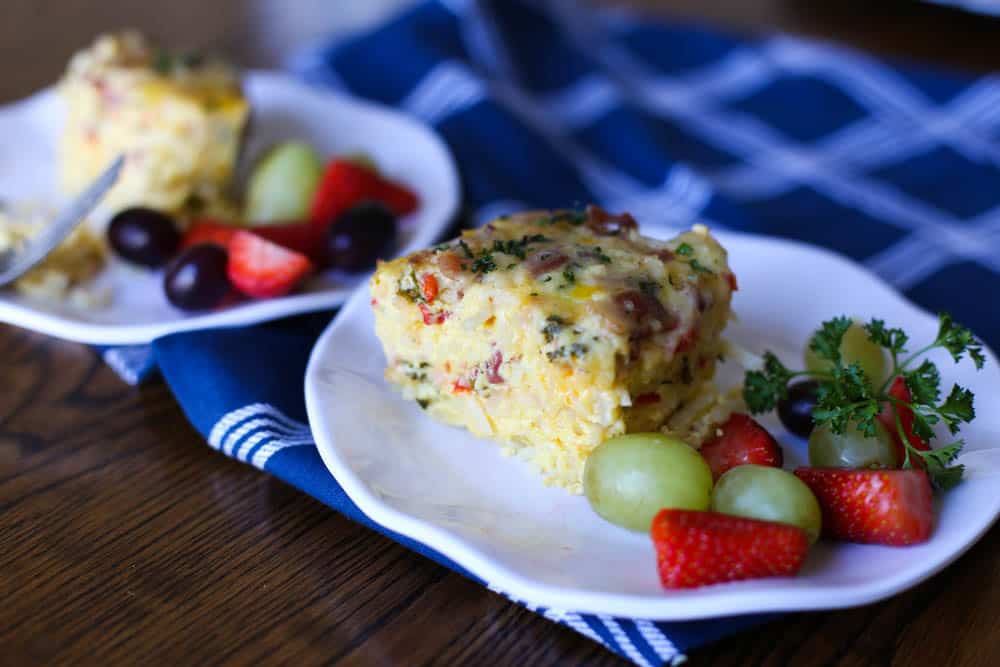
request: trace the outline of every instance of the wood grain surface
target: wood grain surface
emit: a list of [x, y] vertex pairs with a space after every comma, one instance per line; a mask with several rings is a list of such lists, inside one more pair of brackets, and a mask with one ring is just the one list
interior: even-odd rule
[[[187, 422], [162, 382], [138, 389], [124, 386], [90, 349], [0, 325], [0, 665], [71, 664], [522, 665], [622, 665], [627, 664], [570, 631], [549, 622], [343, 518], [286, 485], [210, 450]], [[796, 614], [692, 653], [692, 665], [1000, 665], [1000, 530], [995, 529], [958, 562], [928, 582], [887, 602], [841, 612]], [[271, 65], [297, 45], [293, 31], [277, 40], [260, 19], [280, 6], [318, 11], [312, 0], [142, 3], [125, 0], [4, 0], [0, 30], [0, 101], [16, 99], [55, 79], [69, 54], [100, 30], [133, 24], [171, 42], [214, 47], [249, 65]], [[830, 39], [883, 53], [985, 71], [1000, 68], [1000, 23], [911, 3], [840, 3], [833, 9], [791, 0], [645, 1], [646, 9], [751, 31], [786, 30]]]

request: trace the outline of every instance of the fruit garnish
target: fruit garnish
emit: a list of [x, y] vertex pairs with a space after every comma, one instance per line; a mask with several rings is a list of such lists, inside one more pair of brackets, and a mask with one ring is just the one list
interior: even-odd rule
[[708, 510], [712, 485], [711, 471], [695, 449], [683, 442], [660, 433], [633, 433], [608, 439], [594, 449], [586, 460], [583, 481], [584, 492], [591, 506], [597, 514], [612, 523], [636, 531], [648, 531], [651, 521], [658, 511], [664, 508]]
[[330, 162], [325, 169], [312, 201], [309, 216], [310, 221], [324, 229], [328, 229], [340, 215], [353, 206], [363, 201], [377, 198], [381, 187], [381, 180], [375, 172], [348, 160], [337, 159]]
[[324, 232], [308, 222], [284, 224], [260, 226], [252, 229], [253, 233], [283, 247], [305, 255], [318, 264], [324, 264]]
[[[933, 426], [942, 422], [953, 436], [975, 417], [972, 391], [955, 384], [945, 398], [941, 400], [940, 375], [936, 365], [923, 355], [934, 349], [945, 348], [957, 364], [967, 354], [978, 370], [985, 362], [981, 344], [968, 329], [954, 322], [949, 314], [940, 313], [938, 334], [931, 343], [910, 354], [906, 348], [909, 338], [901, 328], [886, 328], [884, 320], [874, 319], [864, 326], [866, 343], [880, 346], [890, 356], [890, 369], [884, 381], [873, 378], [859, 361], [846, 362], [842, 349], [846, 334], [854, 324], [849, 317], [837, 317], [823, 323], [821, 328], [810, 340], [809, 349], [826, 367], [822, 370], [791, 371], [770, 351], [764, 353], [761, 369], [747, 371], [744, 384], [744, 398], [752, 414], [768, 412], [787, 397], [789, 381], [797, 377], [808, 377], [818, 381], [817, 404], [811, 415], [817, 427], [826, 426], [835, 434], [843, 434], [852, 423], [863, 436], [874, 437], [880, 413], [886, 405], [891, 411], [891, 428], [904, 446], [903, 469], [911, 469], [918, 458], [923, 463], [934, 486], [942, 489], [952, 487], [962, 479], [963, 465], [951, 465], [962, 449], [964, 441], [958, 440], [938, 449], [921, 450], [911, 442], [903, 421], [904, 409], [912, 414], [911, 433], [926, 442], [934, 440]], [[910, 395], [908, 400], [899, 390], [894, 395], [891, 389], [896, 377], [902, 378]]]
[[833, 432], [828, 425], [816, 427], [810, 435], [808, 443], [809, 465], [816, 467], [871, 469], [898, 468], [904, 459], [890, 433], [881, 422], [877, 422], [874, 435], [870, 437], [860, 432], [854, 423], [850, 423], [843, 433], [838, 434]]
[[275, 145], [259, 159], [251, 172], [246, 197], [245, 219], [254, 224], [306, 219], [309, 213], [323, 170], [321, 159], [314, 148], [301, 141], [289, 141]]
[[324, 234], [324, 256], [326, 264], [335, 268], [352, 272], [366, 271], [374, 268], [377, 260], [387, 258], [395, 247], [397, 226], [394, 214], [385, 206], [377, 202], [369, 201], [352, 206], [336, 219], [332, 226]]
[[808, 551], [809, 541], [806, 531], [792, 525], [746, 518], [711, 512], [671, 509], [663, 509], [652, 521], [651, 536], [657, 555], [657, 563], [661, 584], [667, 589], [690, 588], [719, 583], [763, 577], [792, 576], [799, 571]]
[[[904, 436], [909, 445], [915, 449], [928, 452], [931, 448], [928, 442], [916, 434], [913, 430], [914, 415], [912, 409], [906, 406], [912, 402], [912, 395], [907, 386], [904, 378], [897, 376], [893, 381], [888, 392], [890, 396], [898, 401], [896, 405], [898, 410], [902, 435], [895, 425], [895, 417], [891, 403], [886, 403], [878, 416], [878, 420], [887, 428], [893, 438], [899, 460], [906, 460], [906, 449], [902, 437]], [[923, 459], [919, 457], [912, 457], [911, 462], [915, 465], [923, 466]]]
[[227, 249], [233, 235], [238, 231], [239, 227], [232, 224], [210, 219], [198, 219], [192, 222], [182, 239], [181, 248], [188, 248], [203, 243], [211, 243]]
[[419, 203], [418, 196], [406, 187], [392, 181], [380, 177], [380, 183], [375, 198], [384, 204], [398, 217], [403, 217], [417, 210]]
[[816, 541], [821, 533], [821, 510], [817, 500], [809, 488], [792, 473], [776, 467], [753, 465], [740, 465], [726, 472], [716, 483], [712, 492], [711, 510], [725, 514], [794, 525], [806, 531], [811, 543]]
[[227, 251], [215, 243], [200, 243], [184, 250], [170, 265], [164, 275], [164, 292], [169, 302], [177, 308], [187, 311], [200, 311], [221, 306], [231, 291], [230, 281], [227, 277]]
[[278, 245], [251, 232], [240, 230], [234, 234], [229, 244], [229, 259], [227, 269], [229, 278], [235, 287], [248, 296], [259, 298], [267, 298], [285, 295], [297, 286], [313, 269], [313, 265], [306, 256]]
[[826, 468], [799, 468], [794, 472], [812, 491], [818, 500], [823, 514], [823, 534], [828, 537], [856, 542], [900, 546], [915, 544], [928, 540], [933, 529], [934, 517], [932, 490], [925, 470], [857, 470]]
[[720, 428], [721, 433], [704, 443], [699, 451], [705, 459], [711, 469], [714, 480], [718, 480], [725, 472], [734, 467], [747, 464], [780, 467], [783, 462], [783, 453], [779, 445], [769, 432], [751, 417], [741, 413], [733, 413], [730, 417]]
[[404, 186], [381, 176], [377, 171], [348, 159], [337, 159], [327, 165], [313, 199], [309, 217], [314, 224], [325, 229], [336, 223], [337, 219], [349, 209], [365, 201], [374, 201], [384, 205], [395, 217], [401, 217], [414, 212], [420, 204], [415, 193]]
[[109, 222], [107, 233], [109, 244], [120, 257], [132, 263], [153, 268], [163, 266], [173, 257], [181, 243], [181, 236], [172, 217], [160, 211], [141, 207], [132, 207], [120, 211]]

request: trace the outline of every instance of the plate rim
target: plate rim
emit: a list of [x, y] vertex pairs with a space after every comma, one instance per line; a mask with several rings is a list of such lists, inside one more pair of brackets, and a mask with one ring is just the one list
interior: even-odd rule
[[[145, 345], [164, 335], [215, 328], [253, 325], [285, 317], [333, 308], [345, 304], [370, 273], [358, 275], [358, 285], [292, 295], [274, 299], [247, 302], [237, 307], [214, 312], [193, 314], [174, 321], [130, 325], [96, 323], [33, 307], [0, 297], [0, 323], [27, 329], [58, 339], [93, 345]], [[446, 179], [445, 191], [435, 200], [441, 204], [441, 218], [429, 220], [397, 254], [405, 254], [428, 245], [445, 231], [458, 214], [461, 201], [460, 179], [454, 158], [447, 144], [434, 128], [411, 115], [384, 105], [339, 91], [310, 84], [282, 70], [247, 69], [242, 72], [243, 85], [291, 86], [300, 90], [302, 94], [336, 99], [336, 103], [353, 107], [364, 114], [390, 120], [425, 136], [441, 163]], [[47, 103], [55, 93], [56, 86], [48, 86], [25, 97], [0, 106], [0, 116], [32, 113], [32, 107]]]
[[[367, 305], [367, 283], [356, 291], [337, 317], [326, 327], [311, 351], [304, 382], [307, 416], [314, 440], [323, 463], [348, 496], [369, 519], [386, 529], [408, 537], [436, 551], [511, 598], [555, 610], [664, 621], [685, 621], [764, 613], [831, 610], [855, 607], [887, 599], [935, 575], [966, 553], [1000, 519], [1000, 492], [995, 496], [992, 511], [979, 515], [980, 523], [972, 533], [966, 534], [960, 546], [948, 552], [930, 567], [906, 575], [853, 586], [846, 593], [843, 586], [828, 584], [786, 589], [765, 597], [762, 604], [760, 591], [741, 591], [739, 582], [728, 584], [724, 595], [677, 598], [666, 593], [654, 596], [578, 590], [536, 581], [494, 561], [458, 536], [428, 521], [414, 517], [381, 501], [339, 455], [322, 411], [322, 383], [318, 378], [324, 370], [324, 351], [331, 348], [329, 341], [355, 311]], [[912, 302], [867, 268], [832, 250], [793, 239], [723, 230], [717, 236], [775, 244], [801, 252], [819, 253], [864, 274], [891, 292], [915, 316], [936, 321], [936, 317]], [[994, 369], [998, 368], [996, 355], [984, 344], [984, 350]], [[836, 597], [818, 595], [822, 590], [839, 591]]]

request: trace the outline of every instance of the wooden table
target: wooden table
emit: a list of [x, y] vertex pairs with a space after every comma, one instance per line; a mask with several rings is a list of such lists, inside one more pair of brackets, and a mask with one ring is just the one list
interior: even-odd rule
[[[211, 451], [186, 421], [163, 383], [136, 389], [125, 386], [87, 348], [0, 325], [0, 665], [79, 662], [86, 664], [193, 664], [202, 662], [322, 664], [626, 664], [593, 644], [352, 523], [282, 483]], [[795, 615], [692, 654], [690, 664], [843, 665], [877, 664], [1000, 665], [1000, 530], [994, 530], [954, 565], [930, 581], [887, 602], [849, 611]], [[214, 46], [249, 64], [271, 64], [295, 43], [276, 41], [260, 22], [279, 0], [250, 3], [185, 0], [151, 4], [112, 0], [5, 0], [0, 32], [0, 100], [15, 99], [54, 79], [71, 51], [108, 26], [135, 24], [168, 41]], [[1000, 67], [1000, 23], [907, 3], [892, 3], [873, 11], [856, 1], [825, 10], [813, 3], [768, 1], [648, 2], [654, 8], [749, 30], [781, 29], [824, 37], [880, 51], [988, 71]], [[295, 7], [316, 12], [322, 3], [302, 0]]]

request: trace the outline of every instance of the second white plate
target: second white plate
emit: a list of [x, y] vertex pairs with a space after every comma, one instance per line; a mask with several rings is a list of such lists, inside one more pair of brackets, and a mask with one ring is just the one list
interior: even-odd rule
[[[414, 403], [405, 401], [382, 379], [385, 360], [374, 333], [368, 290], [361, 289], [317, 343], [308, 368], [305, 387], [309, 420], [323, 461], [354, 502], [376, 522], [434, 548], [499, 589], [530, 603], [563, 610], [662, 620], [680, 620], [772, 611], [813, 610], [859, 605], [885, 598], [930, 576], [958, 557], [994, 522], [1000, 510], [1000, 412], [983, 408], [975, 422], [965, 428], [967, 480], [939, 498], [938, 525], [929, 543], [906, 548], [822, 543], [813, 548], [800, 577], [739, 582], [685, 591], [665, 592], [658, 583], [654, 551], [648, 536], [627, 532], [596, 517], [584, 498], [542, 485], [541, 478], [523, 462], [503, 457], [497, 445], [429, 419]], [[801, 244], [744, 235], [720, 234], [741, 285], [733, 306], [739, 318], [727, 335], [753, 350], [771, 349], [797, 366], [804, 342], [818, 323], [834, 315], [877, 316], [906, 329], [915, 341], [934, 340], [937, 319], [914, 307], [872, 275], [837, 255]], [[968, 362], [956, 367], [945, 354], [937, 358], [946, 385], [955, 380], [975, 391], [978, 406], [994, 406], [1000, 398], [1000, 369], [991, 353], [986, 368], [978, 374]], [[787, 434], [775, 418], [763, 420], [784, 446], [788, 468], [806, 463], [804, 442]]]
[[[361, 152], [369, 154], [386, 174], [413, 189], [421, 199], [420, 210], [401, 221], [398, 245], [400, 255], [431, 244], [446, 229], [458, 210], [460, 191], [456, 167], [445, 145], [431, 129], [400, 113], [349, 97], [309, 87], [285, 74], [273, 72], [248, 72], [243, 83], [254, 114], [245, 149], [250, 159], [280, 140], [303, 139], [325, 156]], [[96, 280], [96, 287], [109, 287], [114, 295], [110, 307], [91, 310], [28, 298], [7, 290], [0, 291], [0, 320], [60, 338], [94, 344], [141, 344], [170, 333], [221, 326], [246, 325], [290, 315], [334, 307], [344, 302], [362, 278], [329, 272], [314, 277], [301, 292], [283, 298], [248, 302], [207, 313], [188, 314], [171, 307], [163, 294], [161, 273], [135, 269], [113, 258], [107, 270]], [[57, 93], [48, 89], [18, 103], [0, 107], [0, 201], [56, 201], [57, 146], [63, 111]]]

